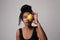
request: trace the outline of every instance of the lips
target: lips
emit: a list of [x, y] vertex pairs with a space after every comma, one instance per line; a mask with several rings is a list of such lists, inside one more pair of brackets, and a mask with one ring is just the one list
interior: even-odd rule
[[25, 22], [29, 24], [31, 22]]
[[27, 22], [25, 23], [29, 23], [31, 22]]

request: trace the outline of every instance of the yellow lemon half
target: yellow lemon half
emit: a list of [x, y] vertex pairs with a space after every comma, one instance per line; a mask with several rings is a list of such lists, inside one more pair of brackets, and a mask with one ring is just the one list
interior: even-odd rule
[[27, 17], [28, 20], [31, 21], [33, 20], [33, 15], [31, 14], [30, 13]]

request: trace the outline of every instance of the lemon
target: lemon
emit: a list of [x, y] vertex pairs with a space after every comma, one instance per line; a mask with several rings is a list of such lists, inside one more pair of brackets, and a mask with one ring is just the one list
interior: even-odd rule
[[31, 14], [30, 13], [27, 17], [28, 20], [31, 21], [33, 20], [33, 15]]

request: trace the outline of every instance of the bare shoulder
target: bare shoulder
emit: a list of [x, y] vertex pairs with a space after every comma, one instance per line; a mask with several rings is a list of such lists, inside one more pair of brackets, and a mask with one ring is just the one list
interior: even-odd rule
[[19, 34], [19, 30], [16, 30], [16, 36], [19, 36], [20, 32]]
[[20, 40], [19, 35], [20, 35], [19, 30], [16, 30], [16, 40]]

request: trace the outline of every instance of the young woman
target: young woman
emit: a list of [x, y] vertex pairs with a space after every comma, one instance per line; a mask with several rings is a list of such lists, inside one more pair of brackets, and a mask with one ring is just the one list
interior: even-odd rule
[[[19, 25], [21, 21], [22, 20], [24, 24], [25, 24], [23, 28], [18, 28], [20, 29], [16, 30], [16, 40], [47, 40], [47, 39], [46, 35], [43, 29], [42, 28], [41, 24], [39, 22], [38, 18], [38, 14], [33, 12], [31, 6], [29, 5], [23, 5], [21, 9], [21, 13], [19, 17]], [[33, 20], [31, 21], [28, 20], [27, 17], [30, 13], [31, 14], [33, 15]], [[36, 27], [35, 27], [31, 25], [33, 23], [37, 25]]]

